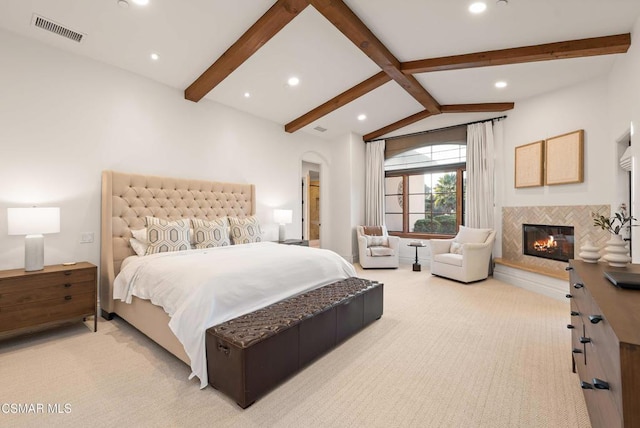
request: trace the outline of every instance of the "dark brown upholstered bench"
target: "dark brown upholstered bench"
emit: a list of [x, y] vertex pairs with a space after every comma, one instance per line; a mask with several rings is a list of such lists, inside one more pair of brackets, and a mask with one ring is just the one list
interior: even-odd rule
[[240, 407], [245, 408], [287, 378], [318, 357], [332, 349], [341, 342], [381, 316], [383, 312], [383, 284], [354, 277], [333, 283], [297, 296], [292, 297], [210, 328], [206, 332], [207, 369], [210, 385], [234, 399]]

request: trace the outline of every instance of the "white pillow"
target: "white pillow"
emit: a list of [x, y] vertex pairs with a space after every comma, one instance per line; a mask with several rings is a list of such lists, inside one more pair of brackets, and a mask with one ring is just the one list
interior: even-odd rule
[[388, 238], [386, 236], [382, 236], [364, 235], [366, 237], [367, 241], [367, 247], [371, 247], [380, 246], [388, 247], [389, 246], [388, 242]]
[[146, 217], [148, 246], [146, 254], [150, 254], [175, 251], [181, 251], [190, 249], [189, 228], [190, 223], [188, 219], [182, 219], [174, 221], [170, 221], [149, 216]]
[[463, 244], [459, 243], [454, 241], [455, 242], [451, 242], [450, 251], [449, 250], [450, 253], [462, 255], [463, 249]]
[[242, 218], [232, 217], [228, 217], [231, 237], [233, 244], [241, 244], [257, 242], [262, 242], [262, 234], [258, 219], [254, 216], [249, 217]]
[[488, 237], [491, 232], [491, 229], [481, 229], [469, 228], [461, 225], [458, 233], [455, 238], [455, 242], [462, 243], [484, 243]]
[[139, 256], [143, 256], [146, 255], [147, 247], [148, 249], [148, 244], [141, 241], [135, 238], [130, 238], [130, 244], [135, 253]]
[[230, 245], [228, 222], [226, 217], [222, 217], [214, 220], [191, 219], [194, 227], [194, 236], [195, 248], [200, 249], [222, 246], [226, 246]]

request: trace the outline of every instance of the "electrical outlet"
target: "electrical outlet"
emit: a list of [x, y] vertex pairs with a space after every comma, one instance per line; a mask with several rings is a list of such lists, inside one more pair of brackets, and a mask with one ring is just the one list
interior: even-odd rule
[[86, 232], [81, 234], [81, 238], [80, 243], [93, 243], [94, 241], [94, 233], [92, 232]]

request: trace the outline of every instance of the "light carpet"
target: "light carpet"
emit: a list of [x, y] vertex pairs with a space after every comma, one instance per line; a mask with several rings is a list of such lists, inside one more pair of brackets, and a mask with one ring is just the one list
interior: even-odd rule
[[[577, 376], [571, 372], [570, 333], [566, 328], [570, 305], [491, 279], [468, 286], [432, 276], [427, 272], [412, 272], [409, 265], [396, 270], [358, 270], [360, 276], [384, 282], [384, 316], [244, 410], [210, 386], [200, 391], [197, 380], [187, 380], [190, 368], [120, 319], [99, 322], [97, 334], [80, 324], [0, 342], [0, 426], [76, 426], [179, 427], [183, 426], [248, 427], [590, 427], [589, 420]], [[10, 404], [43, 404], [43, 412], [14, 414]]]

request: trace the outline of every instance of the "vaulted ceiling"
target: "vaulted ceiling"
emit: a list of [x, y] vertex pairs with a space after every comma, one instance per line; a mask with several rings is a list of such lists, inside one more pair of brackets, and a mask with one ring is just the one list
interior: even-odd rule
[[[488, 8], [482, 15], [471, 15], [467, 9], [470, 2], [433, 0], [295, 0], [257, 1], [187, 0], [181, 1], [151, 0], [147, 6], [137, 6], [130, 0], [126, 9], [116, 0], [3, 0], [0, 4], [0, 28], [132, 71], [184, 91], [184, 97], [194, 103], [206, 98], [281, 124], [287, 132], [307, 132], [327, 140], [348, 132], [356, 132], [368, 139], [424, 130], [501, 115], [519, 101], [608, 73], [617, 55], [624, 54], [632, 41], [629, 33], [640, 12], [640, 0], [509, 0], [508, 4], [487, 0]], [[79, 44], [32, 26], [34, 13], [85, 35]], [[300, 84], [294, 87], [286, 83], [291, 75], [300, 78]], [[493, 86], [498, 79], [509, 83], [501, 90]], [[148, 59], [151, 52], [159, 54], [157, 61]], [[363, 114], [368, 117], [360, 122], [356, 116]]]

